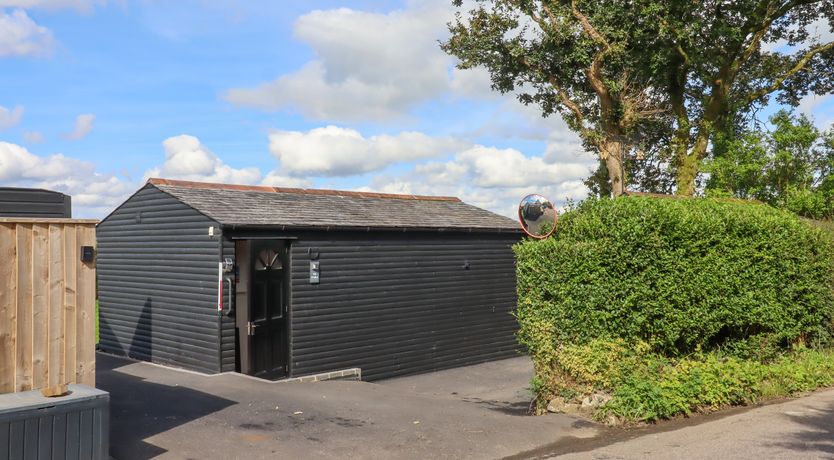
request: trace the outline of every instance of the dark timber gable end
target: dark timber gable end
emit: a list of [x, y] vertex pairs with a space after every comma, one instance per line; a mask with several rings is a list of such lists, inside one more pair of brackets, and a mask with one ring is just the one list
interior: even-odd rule
[[209, 237], [208, 228], [212, 226], [219, 230], [218, 223], [151, 185], [147, 185], [100, 223], [97, 230], [100, 316], [100, 347], [106, 351], [154, 362], [171, 364], [195, 370], [214, 373], [220, 371], [218, 323], [217, 304], [217, 275], [220, 252], [220, 236]]

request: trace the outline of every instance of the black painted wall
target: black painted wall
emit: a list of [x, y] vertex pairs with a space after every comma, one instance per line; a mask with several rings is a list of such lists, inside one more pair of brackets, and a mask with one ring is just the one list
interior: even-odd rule
[[[372, 380], [478, 363], [517, 355], [518, 347], [514, 335], [518, 325], [510, 313], [516, 308], [516, 281], [512, 245], [519, 240], [519, 235], [478, 233], [352, 233], [328, 232], [299, 234], [292, 245], [291, 372], [295, 376], [353, 367], [362, 368], [363, 380]], [[321, 278], [319, 285], [309, 284], [310, 252], [319, 254]]]
[[[217, 298], [218, 264], [220, 257], [219, 224], [152, 186], [145, 186], [98, 225], [97, 232], [98, 247], [97, 259], [100, 311], [100, 347], [105, 351], [144, 360], [211, 373], [220, 372], [220, 343]], [[208, 235], [210, 225], [219, 231], [213, 238]]]
[[[516, 281], [512, 246], [521, 235], [504, 233], [292, 231], [288, 232], [261, 230], [251, 236], [291, 238], [290, 373], [295, 376], [355, 367], [362, 368], [363, 379], [370, 380], [437, 370], [515, 356], [518, 348], [514, 335], [518, 325], [510, 313], [516, 308]], [[234, 257], [233, 235], [244, 236], [241, 230], [224, 229], [226, 235], [221, 237], [218, 223], [152, 186], [144, 187], [98, 225], [98, 265], [101, 318], [101, 347], [106, 351], [150, 361], [212, 373], [236, 370], [234, 318], [217, 316], [217, 264], [225, 256]], [[309, 284], [309, 261], [313, 252], [321, 263], [320, 285]], [[209, 226], [216, 227], [215, 238], [206, 234]]]

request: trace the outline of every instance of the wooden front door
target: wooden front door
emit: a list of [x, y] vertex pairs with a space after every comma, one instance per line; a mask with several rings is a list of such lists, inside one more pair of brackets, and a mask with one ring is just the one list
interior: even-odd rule
[[250, 269], [251, 279], [250, 290], [248, 334], [251, 356], [251, 374], [267, 378], [278, 378], [287, 375], [288, 355], [287, 319], [289, 299], [288, 264], [288, 242], [281, 240], [256, 240], [251, 243], [252, 248]]

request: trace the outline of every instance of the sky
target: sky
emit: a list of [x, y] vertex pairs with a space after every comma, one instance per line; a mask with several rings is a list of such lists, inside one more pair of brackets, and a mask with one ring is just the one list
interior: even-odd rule
[[[558, 117], [542, 118], [538, 109], [492, 91], [485, 69], [458, 70], [454, 59], [438, 49], [454, 12], [450, 0], [263, 1], [227, 0], [0, 0], [0, 186], [44, 187], [73, 195], [73, 216], [102, 218], [153, 177], [215, 182], [456, 196], [472, 204], [512, 217], [520, 199], [529, 193], [540, 193], [559, 203], [583, 198], [588, 192], [582, 182], [597, 163]], [[834, 98], [805, 99], [800, 109], [824, 126], [834, 121]]]

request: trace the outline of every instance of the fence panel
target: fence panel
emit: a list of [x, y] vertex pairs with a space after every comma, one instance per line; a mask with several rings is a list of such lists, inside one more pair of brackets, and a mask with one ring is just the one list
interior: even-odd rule
[[95, 383], [95, 263], [81, 262], [82, 246], [95, 246], [95, 220], [0, 218], [0, 393], [27, 391], [58, 384], [82, 383], [93, 387]]

